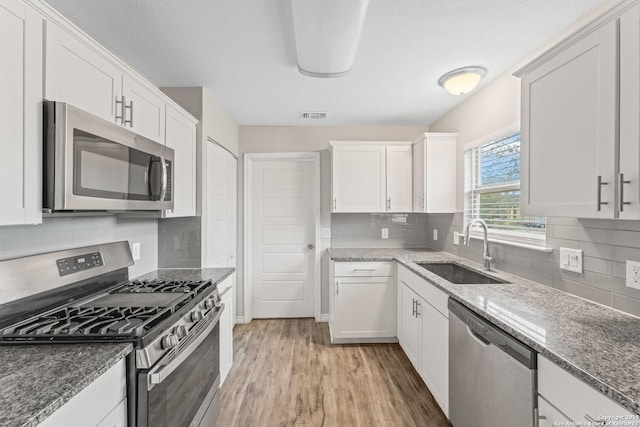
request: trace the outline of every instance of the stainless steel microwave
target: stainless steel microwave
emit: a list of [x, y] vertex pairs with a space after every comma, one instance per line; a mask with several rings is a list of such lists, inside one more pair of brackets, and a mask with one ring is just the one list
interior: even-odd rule
[[143, 137], [118, 125], [92, 115], [63, 102], [44, 101], [44, 127], [43, 210], [47, 212], [72, 211], [148, 211], [173, 209], [173, 172], [174, 150]]

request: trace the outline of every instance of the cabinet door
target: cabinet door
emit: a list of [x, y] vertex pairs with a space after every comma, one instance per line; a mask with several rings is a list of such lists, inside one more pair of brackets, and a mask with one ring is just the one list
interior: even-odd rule
[[[46, 63], [45, 84], [45, 98], [49, 100], [62, 101], [109, 121], [116, 122], [116, 99], [120, 99], [122, 92], [122, 71], [107, 59], [98, 53], [89, 46], [50, 21], [46, 21], [45, 59]], [[118, 107], [118, 115], [122, 112]]]
[[191, 119], [180, 112], [169, 107], [166, 112], [166, 145], [174, 150], [174, 171], [172, 192], [174, 200], [174, 209], [166, 212], [167, 217], [196, 216], [196, 125]]
[[569, 419], [556, 408], [539, 395], [538, 398], [538, 417], [539, 427], [555, 427], [561, 425], [568, 425]]
[[[616, 139], [617, 79], [617, 23], [612, 21], [581, 39], [523, 77], [522, 84], [521, 201], [522, 213], [526, 215], [588, 217], [614, 217], [615, 196], [614, 192]], [[598, 197], [599, 193], [602, 204], [598, 211]], [[598, 177], [606, 184], [598, 186]]]
[[[332, 330], [334, 338], [350, 339], [371, 338], [392, 338], [396, 336], [395, 302], [395, 294], [394, 281], [392, 277], [378, 277], [344, 278], [336, 277], [335, 311], [334, 326]], [[366, 306], [366, 310], [359, 309]]]
[[353, 146], [339, 146], [333, 147], [332, 160], [332, 178], [333, 212], [386, 212], [386, 188], [385, 145], [355, 145]]
[[635, 6], [623, 14], [620, 19], [620, 159], [618, 181], [618, 197], [619, 217], [625, 219], [640, 219], [640, 94], [640, 6]]
[[220, 385], [222, 386], [231, 369], [233, 362], [233, 311], [232, 307], [233, 301], [233, 287], [229, 285], [222, 298], [222, 302], [225, 307], [220, 320]]
[[413, 179], [412, 166], [413, 162], [412, 157], [412, 148], [409, 144], [405, 146], [386, 146], [386, 186], [387, 208], [387, 212], [411, 212], [413, 209], [413, 196], [412, 183]]
[[414, 366], [419, 372], [420, 360], [420, 320], [416, 315], [416, 305], [420, 298], [417, 294], [410, 289], [410, 288], [400, 280], [399, 285], [399, 306], [400, 312], [398, 318], [400, 323], [399, 328], [401, 332], [399, 340], [401, 346]]
[[112, 410], [96, 427], [127, 427], [127, 403], [126, 398], [119, 403], [117, 407]]
[[418, 316], [421, 320], [421, 340], [420, 374], [427, 386], [445, 414], [448, 416], [448, 400], [449, 396], [448, 377], [449, 338], [448, 319], [432, 306], [421, 298], [418, 303]]
[[420, 140], [413, 145], [412, 162], [413, 160], [413, 212], [425, 212], [426, 205], [425, 184], [425, 170], [426, 160], [425, 140]]
[[454, 213], [456, 206], [456, 136], [449, 134], [430, 134], [427, 138], [425, 149], [426, 152], [424, 157], [426, 162], [423, 179], [426, 190], [425, 193], [424, 211], [430, 213]]
[[124, 113], [124, 126], [143, 136], [160, 143], [165, 143], [165, 113], [166, 105], [163, 99], [159, 94], [157, 89], [150, 87], [124, 74], [122, 92], [125, 104]]
[[1, 1], [0, 6], [0, 49], [3, 57], [0, 63], [0, 121], [0, 147], [2, 151], [0, 158], [0, 168], [4, 184], [0, 188], [0, 225], [25, 224], [41, 223], [41, 201], [42, 193], [41, 180], [42, 150], [42, 20], [37, 13], [21, 2], [13, 1]]

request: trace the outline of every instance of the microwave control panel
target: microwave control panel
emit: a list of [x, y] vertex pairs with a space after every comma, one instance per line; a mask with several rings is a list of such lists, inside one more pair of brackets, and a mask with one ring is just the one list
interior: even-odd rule
[[102, 256], [100, 252], [91, 253], [82, 255], [59, 259], [56, 262], [60, 276], [64, 276], [104, 265]]

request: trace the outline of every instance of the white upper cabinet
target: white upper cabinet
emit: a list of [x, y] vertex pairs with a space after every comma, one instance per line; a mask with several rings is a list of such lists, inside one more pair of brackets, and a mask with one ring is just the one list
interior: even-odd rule
[[[172, 113], [172, 119], [176, 117], [175, 112], [168, 107], [165, 107], [165, 102], [163, 98], [156, 89], [143, 84], [125, 74], [123, 77], [122, 94], [123, 96], [122, 101], [118, 103], [119, 114], [123, 114], [122, 122], [124, 126], [143, 136], [161, 143], [165, 141], [165, 108], [167, 108], [167, 115]], [[124, 111], [121, 109], [124, 104]], [[167, 146], [169, 142], [167, 138]]]
[[386, 152], [387, 202], [387, 212], [412, 212], [412, 149], [410, 145], [403, 145], [401, 146], [386, 146]]
[[455, 213], [456, 201], [456, 142], [457, 134], [441, 133], [426, 133], [414, 142], [413, 147], [413, 211], [431, 213]]
[[189, 115], [168, 105], [166, 111], [166, 145], [174, 150], [174, 171], [172, 192], [174, 200], [174, 209], [166, 212], [166, 217], [196, 216], [196, 129], [197, 121]]
[[0, 145], [2, 152], [0, 159], [0, 169], [4, 184], [0, 188], [0, 225], [27, 224], [41, 223], [41, 211], [42, 119], [42, 18], [34, 11], [20, 2], [7, 0], [0, 0], [0, 49], [2, 56], [0, 63], [0, 92], [2, 100], [0, 104]]
[[620, 18], [620, 131], [620, 149], [619, 169], [617, 178], [618, 202], [619, 217], [623, 219], [640, 219], [640, 213], [640, 57], [640, 6], [635, 6], [623, 14]]
[[45, 59], [46, 65], [44, 98], [50, 100], [65, 102], [104, 119], [113, 122], [121, 123], [119, 116], [121, 112], [121, 106], [115, 103], [122, 98], [123, 73], [121, 69], [83, 40], [68, 32], [52, 21], [46, 21], [45, 42]]
[[333, 212], [386, 212], [386, 162], [384, 145], [334, 145], [332, 149], [332, 178], [333, 200]]
[[406, 142], [397, 143], [381, 142], [341, 142], [331, 142], [332, 162], [332, 212], [410, 212], [412, 208], [412, 160], [410, 143]]
[[638, 171], [640, 167], [640, 139], [638, 130], [640, 93], [639, 89], [640, 51], [638, 8], [627, 1], [620, 4], [516, 73], [522, 80], [521, 205], [523, 214], [541, 216], [565, 216], [591, 218], [638, 218], [640, 210], [638, 203], [640, 188], [638, 184]]

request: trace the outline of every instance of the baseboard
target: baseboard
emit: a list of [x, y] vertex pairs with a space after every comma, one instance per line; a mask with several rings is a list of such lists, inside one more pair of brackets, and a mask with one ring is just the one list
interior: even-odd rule
[[249, 323], [245, 318], [244, 316], [237, 316], [236, 319], [236, 324], [245, 324]]
[[317, 317], [316, 318], [316, 322], [321, 323], [325, 322], [329, 322], [329, 314], [321, 314]]

